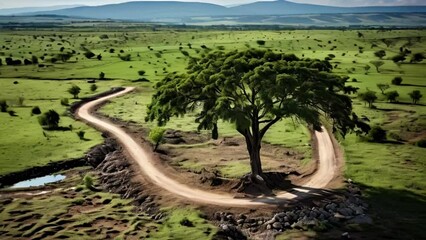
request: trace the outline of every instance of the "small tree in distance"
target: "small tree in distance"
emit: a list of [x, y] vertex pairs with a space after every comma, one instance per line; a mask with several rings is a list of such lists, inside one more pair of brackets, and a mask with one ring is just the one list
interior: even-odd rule
[[7, 112], [8, 107], [9, 107], [6, 101], [7, 100], [0, 100], [0, 111], [3, 112]]
[[92, 84], [90, 87], [90, 90], [93, 92], [95, 92], [97, 89], [98, 88], [96, 84]]
[[397, 102], [397, 98], [399, 97], [399, 93], [396, 91], [391, 91], [387, 93], [386, 92], [386, 97], [389, 102], [393, 103]]
[[391, 82], [393, 85], [401, 85], [402, 81], [403, 81], [402, 77], [399, 76], [394, 78], [393, 79]]
[[417, 104], [418, 102], [423, 96], [419, 90], [414, 90], [408, 94], [412, 100], [413, 104]]
[[74, 85], [72, 86], [68, 89], [68, 93], [72, 94], [74, 99], [78, 99], [78, 96], [81, 90], [80, 87], [76, 86], [78, 85]]
[[105, 73], [104, 72], [100, 72], [99, 75], [99, 80], [104, 80], [105, 78]]
[[377, 84], [377, 86], [380, 90], [383, 95], [385, 95], [385, 94], [384, 92], [388, 89], [390, 88], [389, 84]]
[[386, 56], [386, 51], [384, 50], [381, 50], [374, 52], [374, 55], [379, 58], [381, 59]]
[[59, 125], [60, 118], [59, 114], [55, 111], [53, 110], [49, 110], [49, 111], [44, 113], [38, 118], [39, 122], [39, 123], [43, 128], [52, 130], [58, 128], [58, 123]]
[[368, 103], [369, 108], [371, 108], [373, 107], [373, 103], [374, 103], [376, 99], [377, 101], [377, 97], [375, 92], [370, 90], [365, 91], [367, 92], [361, 93], [360, 92], [359, 97], [364, 101], [367, 103]]
[[164, 134], [165, 130], [165, 129], [157, 127], [156, 127], [152, 129], [151, 130], [149, 134], [149, 139], [155, 144], [154, 151], [155, 153], [157, 150], [159, 145], [163, 139]]
[[384, 62], [380, 60], [373, 60], [375, 61], [370, 61], [370, 63], [376, 67], [377, 74], [378, 73], [380, 73], [379, 68], [384, 65]]

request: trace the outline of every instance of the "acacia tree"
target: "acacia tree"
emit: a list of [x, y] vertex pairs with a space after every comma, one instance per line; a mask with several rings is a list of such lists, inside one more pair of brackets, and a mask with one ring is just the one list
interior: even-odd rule
[[76, 99], [77, 99], [79, 94], [81, 90], [80, 87], [76, 86], [78, 85], [73, 85], [68, 89], [68, 93], [72, 94], [75, 100]]
[[163, 125], [174, 116], [182, 116], [189, 112], [196, 112], [199, 128], [212, 129], [219, 119], [230, 121], [234, 123], [238, 132], [244, 136], [250, 158], [251, 172], [251, 180], [264, 180], [260, 155], [261, 142], [269, 128], [282, 119], [291, 117], [304, 121], [314, 130], [321, 131], [321, 115], [328, 117], [333, 123], [333, 129], [345, 134], [349, 131], [364, 126], [352, 112], [351, 98], [341, 93], [347, 79], [331, 73], [332, 67], [328, 61], [305, 59], [300, 59], [295, 56], [269, 51], [251, 49], [243, 52], [235, 51], [227, 53], [221, 52], [213, 52], [201, 59], [192, 59], [189, 65], [187, 74], [171, 74], [155, 85], [156, 91], [148, 108], [147, 122], [157, 120], [159, 125]]
[[419, 90], [414, 90], [408, 94], [412, 100], [413, 102], [413, 104], [417, 104], [417, 103], [423, 96]]

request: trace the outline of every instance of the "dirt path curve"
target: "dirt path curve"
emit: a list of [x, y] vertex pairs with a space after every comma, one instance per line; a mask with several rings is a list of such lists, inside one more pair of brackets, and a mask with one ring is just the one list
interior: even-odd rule
[[235, 198], [229, 194], [220, 194], [194, 188], [193, 186], [188, 186], [176, 181], [163, 173], [148, 151], [142, 148], [140, 144], [119, 127], [107, 121], [98, 118], [91, 114], [92, 109], [106, 100], [120, 96], [135, 90], [131, 86], [122, 91], [87, 103], [77, 109], [76, 116], [90, 124], [106, 131], [116, 137], [121, 144], [140, 167], [142, 174], [154, 184], [178, 196], [203, 204], [240, 207], [251, 207], [265, 205], [280, 205], [292, 200], [296, 200], [310, 196], [321, 194], [323, 188], [333, 179], [334, 175], [337, 171], [337, 163], [332, 142], [327, 131], [317, 132], [315, 133], [318, 140], [319, 164], [317, 171], [313, 174], [308, 182], [302, 186], [295, 188], [288, 192], [279, 193], [275, 196], [260, 197], [254, 198]]

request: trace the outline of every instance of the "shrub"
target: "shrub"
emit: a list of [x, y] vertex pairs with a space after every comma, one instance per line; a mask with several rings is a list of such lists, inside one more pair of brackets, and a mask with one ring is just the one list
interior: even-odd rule
[[374, 55], [379, 58], [381, 59], [386, 56], [386, 51], [384, 50], [381, 50], [374, 52]]
[[139, 70], [138, 72], [139, 76], [141, 76], [145, 75], [146, 71], [142, 70]]
[[104, 72], [100, 72], [99, 74], [99, 78], [100, 80], [104, 80], [105, 78], [105, 73]]
[[0, 111], [3, 112], [7, 112], [8, 107], [9, 107], [6, 101], [7, 100], [0, 100]]
[[69, 99], [67, 98], [62, 98], [60, 101], [61, 105], [64, 106], [69, 106]]
[[416, 141], [416, 146], [423, 148], [426, 148], [426, 139], [423, 139], [421, 140], [417, 142]]
[[408, 94], [412, 100], [413, 102], [413, 104], [417, 104], [417, 103], [423, 96], [419, 90], [414, 90]]
[[36, 106], [32, 108], [31, 112], [33, 115], [37, 115], [41, 114], [41, 111], [39, 107], [37, 106]]
[[374, 101], [377, 100], [377, 97], [375, 92], [373, 91], [367, 90], [369, 91], [367, 91], [363, 93], [361, 93], [358, 95], [361, 99], [362, 100], [366, 102], [367, 104], [368, 102], [369, 107], [372, 108], [373, 106]]
[[13, 117], [16, 116], [17, 116], [15, 111], [13, 110], [8, 110], [8, 114]]
[[90, 51], [86, 51], [84, 54], [85, 57], [89, 59], [93, 58], [95, 55], [94, 53]]
[[131, 55], [129, 54], [125, 55], [119, 55], [119, 58], [124, 61], [131, 61]]
[[93, 188], [94, 181], [92, 177], [88, 174], [87, 173], [83, 179], [84, 184], [86, 188], [92, 190]]
[[261, 46], [264, 46], [266, 43], [266, 41], [264, 40], [257, 40], [256, 43]]
[[76, 133], [80, 140], [84, 140], [85, 132], [86, 131], [81, 130]]
[[40, 125], [44, 128], [50, 129], [54, 129], [57, 128], [60, 120], [60, 116], [59, 115], [56, 111], [52, 110], [48, 110], [50, 111], [44, 113], [43, 115], [39, 116], [38, 120]]
[[156, 127], [152, 129], [151, 130], [149, 134], [149, 139], [155, 144], [154, 151], [156, 151], [159, 145], [163, 139], [164, 134], [165, 130], [165, 129], [157, 127]]
[[81, 90], [81, 88], [76, 85], [72, 85], [68, 90], [68, 93], [72, 94], [74, 98], [74, 99], [78, 99], [78, 96]]
[[90, 87], [90, 90], [93, 92], [95, 92], [97, 89], [98, 88], [96, 84], [92, 84]]
[[386, 131], [379, 126], [375, 126], [370, 130], [369, 135], [370, 140], [374, 142], [384, 142], [382, 141], [386, 140]]
[[398, 77], [393, 78], [391, 82], [393, 85], [401, 85], [402, 81], [403, 81], [402, 77], [398, 76]]
[[388, 101], [392, 103], [397, 102], [397, 98], [399, 97], [399, 93], [396, 91], [391, 91], [387, 93], [386, 92], [386, 97]]

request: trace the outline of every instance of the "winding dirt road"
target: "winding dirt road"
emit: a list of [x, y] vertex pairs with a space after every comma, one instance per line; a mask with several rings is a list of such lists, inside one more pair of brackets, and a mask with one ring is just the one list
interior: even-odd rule
[[90, 113], [93, 108], [109, 99], [117, 97], [133, 91], [134, 88], [129, 87], [122, 91], [87, 103], [77, 109], [76, 116], [90, 124], [108, 132], [117, 139], [133, 159], [140, 167], [142, 174], [154, 184], [176, 195], [198, 203], [224, 206], [243, 207], [251, 207], [263, 205], [280, 205], [290, 201], [321, 194], [323, 190], [332, 179], [337, 171], [337, 163], [333, 145], [329, 135], [327, 131], [315, 132], [316, 138], [318, 139], [319, 165], [316, 172], [313, 174], [308, 182], [300, 187], [294, 188], [288, 192], [279, 193], [275, 196], [271, 197], [243, 198], [235, 198], [229, 194], [222, 194], [214, 193], [199, 189], [178, 182], [166, 175], [161, 171], [149, 152], [141, 147], [139, 143], [118, 126], [104, 120], [98, 118]]

